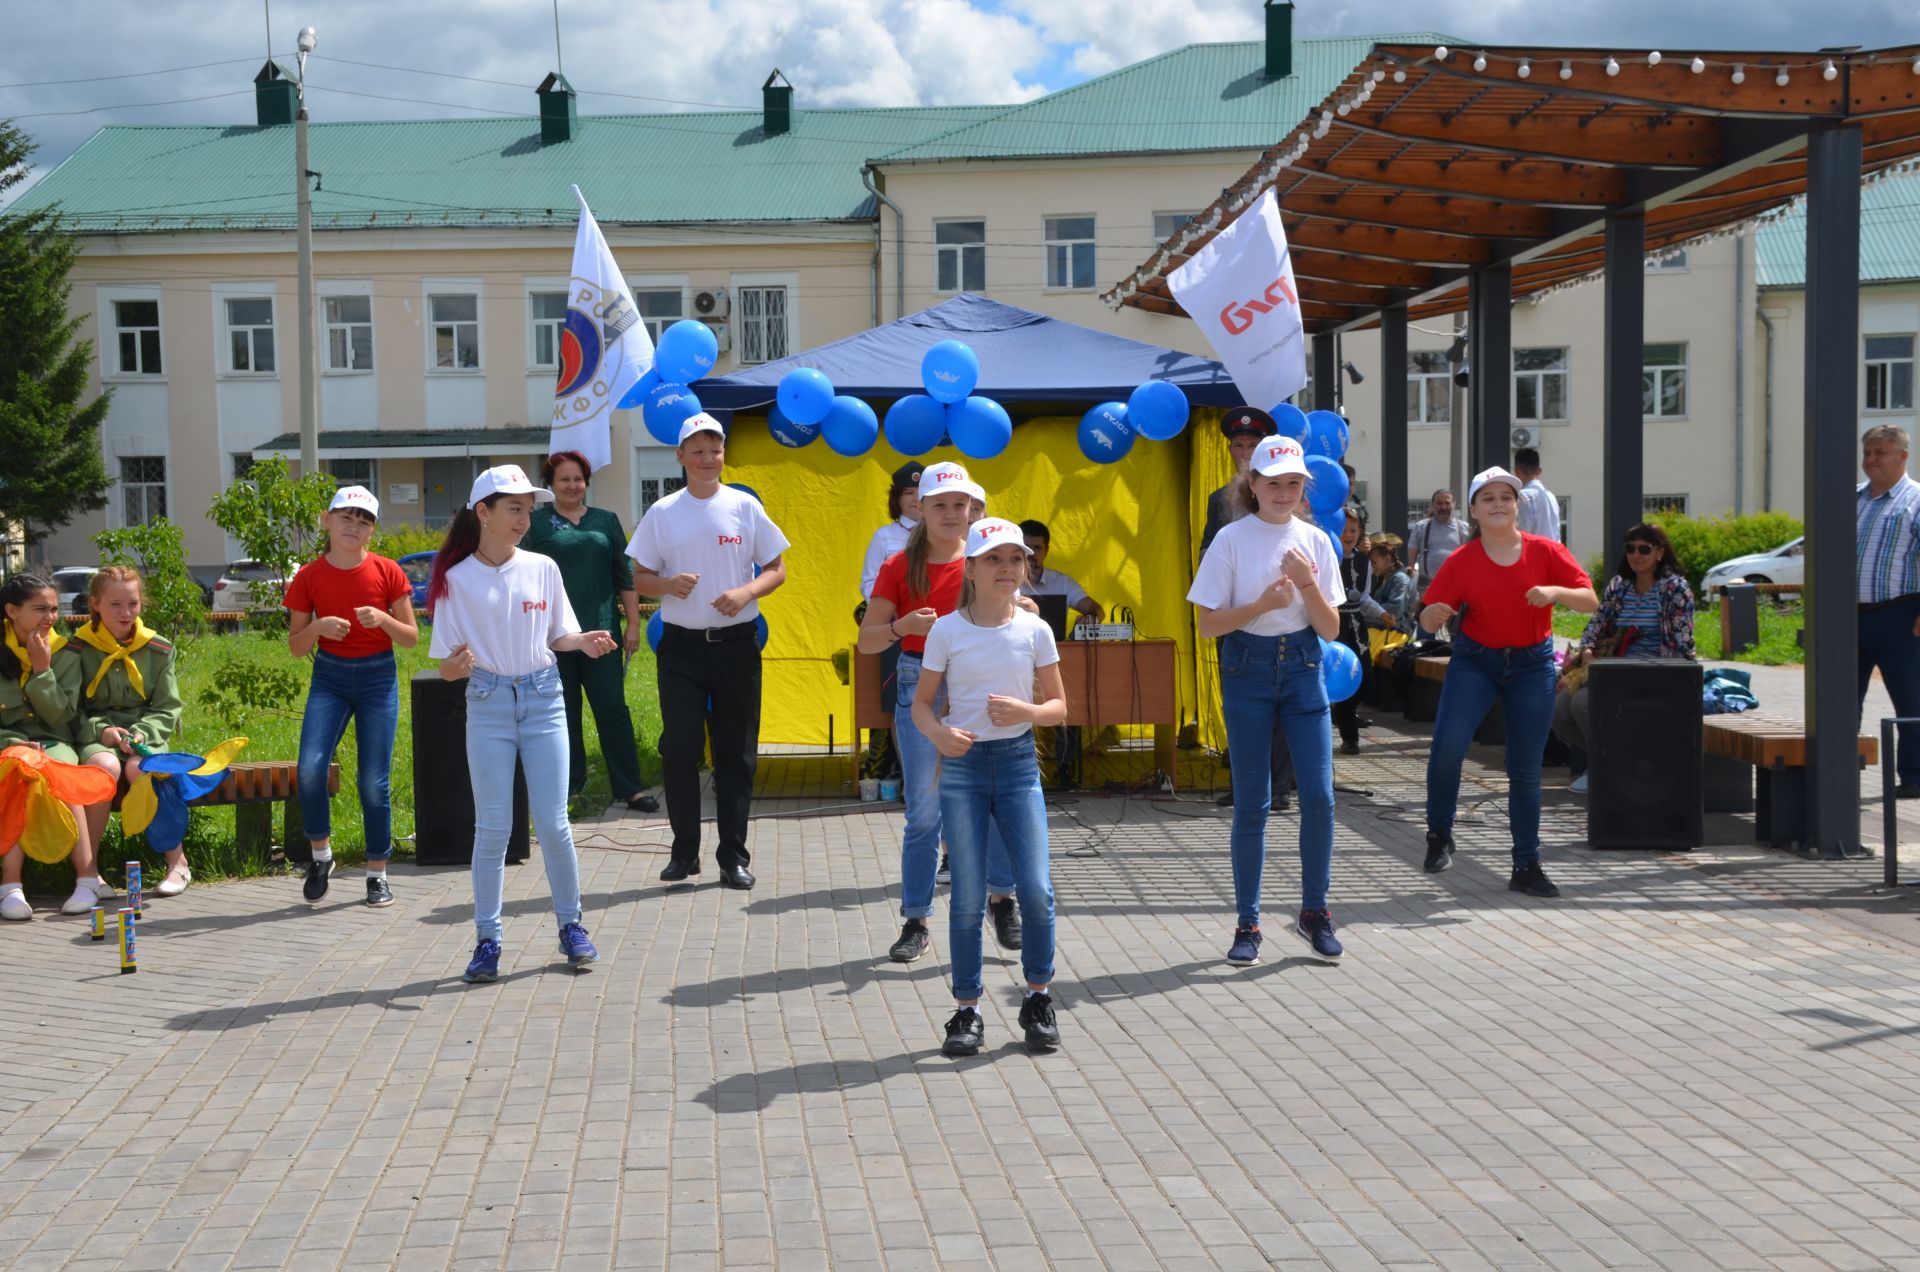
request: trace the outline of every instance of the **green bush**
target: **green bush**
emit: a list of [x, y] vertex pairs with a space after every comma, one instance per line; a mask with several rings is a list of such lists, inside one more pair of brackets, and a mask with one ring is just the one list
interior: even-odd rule
[[319, 522], [338, 484], [334, 477], [323, 472], [292, 479], [286, 459], [276, 457], [254, 463], [245, 477], [234, 480], [213, 502], [208, 513], [213, 522], [241, 543], [248, 556], [267, 568], [271, 578], [252, 581], [248, 588], [259, 619], [274, 627], [285, 621], [279, 606], [285, 587], [300, 567], [321, 554], [322, 530]]
[[407, 524], [383, 525], [370, 542], [370, 551], [395, 560], [414, 553], [439, 550], [446, 532]]
[[187, 572], [181, 529], [164, 518], [157, 518], [143, 525], [103, 531], [92, 537], [101, 551], [101, 565], [129, 564], [141, 571], [143, 620], [156, 631], [176, 640], [196, 634], [205, 628], [206, 614], [200, 586]]
[[1701, 519], [1676, 513], [1662, 513], [1647, 519], [1662, 528], [1672, 542], [1678, 563], [1697, 592], [1705, 572], [1716, 564], [1735, 557], [1777, 548], [1803, 533], [1802, 522], [1783, 513], [1771, 512], [1741, 516], [1725, 515]]

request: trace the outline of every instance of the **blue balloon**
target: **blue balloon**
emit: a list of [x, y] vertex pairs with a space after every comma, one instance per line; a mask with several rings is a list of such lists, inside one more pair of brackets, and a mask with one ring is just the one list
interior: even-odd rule
[[[751, 486], [744, 483], [734, 482], [727, 482], [726, 485], [733, 489], [749, 495], [757, 502], [764, 503], [758, 491]], [[759, 566], [755, 566], [755, 575], [757, 578]]]
[[1190, 409], [1185, 393], [1176, 386], [1162, 379], [1145, 382], [1134, 390], [1127, 402], [1127, 418], [1138, 435], [1153, 441], [1165, 441], [1177, 436], [1187, 425]]
[[793, 422], [804, 425], [818, 424], [825, 419], [834, 402], [835, 392], [830, 379], [819, 369], [804, 367], [788, 372], [781, 380], [777, 389], [777, 404], [784, 415]]
[[844, 456], [864, 455], [872, 448], [879, 432], [878, 418], [872, 408], [862, 400], [855, 397], [842, 395], [833, 397], [830, 409], [821, 423], [822, 434], [831, 449]]
[[1316, 514], [1316, 519], [1324, 526], [1327, 514], [1340, 512], [1345, 508], [1350, 491], [1350, 481], [1344, 469], [1338, 461], [1319, 454], [1309, 453], [1305, 462], [1308, 470], [1307, 501]]
[[649, 432], [664, 445], [677, 446], [679, 429], [689, 417], [703, 410], [700, 401], [686, 385], [678, 383], [661, 383], [655, 387], [645, 403], [644, 420]]
[[657, 608], [647, 622], [646, 633], [650, 648], [657, 654], [664, 632], [664, 621], [660, 612]]
[[954, 446], [969, 458], [980, 459], [992, 458], [1004, 451], [1011, 439], [1012, 421], [1004, 407], [992, 399], [974, 396], [969, 396], [946, 407], [947, 432]]
[[616, 405], [616, 409], [634, 409], [643, 407], [649, 395], [663, 381], [657, 370], [651, 369], [642, 375]]
[[931, 397], [944, 404], [957, 403], [971, 394], [978, 381], [980, 368], [977, 356], [969, 346], [959, 340], [944, 340], [931, 347], [924, 356], [921, 367], [922, 383]]
[[1129, 406], [1117, 402], [1109, 402], [1096, 406], [1084, 414], [1078, 428], [1078, 441], [1084, 455], [1097, 463], [1113, 463], [1124, 457], [1131, 449], [1135, 433]]
[[1291, 403], [1283, 403], [1274, 407], [1270, 413], [1274, 420], [1276, 433], [1304, 443], [1309, 429], [1307, 413]]
[[1317, 514], [1316, 526], [1331, 539], [1336, 559], [1344, 559], [1345, 551], [1342, 539], [1346, 523], [1345, 512], [1337, 510], [1329, 514]]
[[765, 615], [758, 615], [755, 621], [756, 634], [755, 638], [758, 649], [764, 650], [769, 638], [769, 628]]
[[933, 397], [925, 395], [910, 395], [898, 399], [887, 411], [884, 422], [885, 439], [893, 449], [904, 455], [917, 456], [923, 455], [938, 445], [945, 431], [945, 407]]
[[1359, 690], [1363, 670], [1356, 652], [1346, 644], [1321, 638], [1321, 671], [1329, 703], [1345, 701]]
[[777, 442], [789, 448], [802, 448], [820, 437], [821, 429], [818, 423], [804, 425], [798, 424], [787, 418], [777, 405], [769, 406], [768, 415], [769, 431]]
[[707, 324], [691, 319], [685, 319], [675, 323], [664, 332], [656, 349], [655, 364], [663, 379], [690, 384], [705, 377], [712, 371], [718, 356], [717, 336]]
[[1346, 422], [1338, 413], [1328, 410], [1315, 410], [1307, 414], [1308, 434], [1303, 440], [1303, 446], [1308, 456], [1322, 455], [1336, 461], [1343, 458], [1349, 446], [1349, 430]]

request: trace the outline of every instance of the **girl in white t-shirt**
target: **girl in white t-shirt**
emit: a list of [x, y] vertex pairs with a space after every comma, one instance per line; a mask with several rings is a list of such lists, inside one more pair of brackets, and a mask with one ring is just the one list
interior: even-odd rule
[[[946, 1022], [945, 1054], [971, 1056], [984, 1044], [984, 1024], [978, 1006], [983, 991], [982, 938], [990, 828], [997, 828], [1012, 864], [1023, 930], [1021, 953], [1027, 991], [1019, 1017], [1029, 1050], [1051, 1050], [1060, 1041], [1049, 986], [1053, 976], [1054, 916], [1045, 811], [1032, 728], [1058, 725], [1066, 719], [1066, 703], [1054, 637], [1044, 621], [1017, 603], [1029, 566], [1024, 537], [1017, 524], [985, 518], [967, 528], [964, 573], [957, 607], [931, 625], [911, 714], [913, 722], [940, 754], [939, 799], [952, 870], [949, 934], [957, 1012]], [[944, 719], [935, 716], [944, 686], [948, 706]]]
[[518, 465], [504, 465], [481, 472], [434, 561], [427, 595], [434, 628], [430, 650], [445, 681], [466, 680], [466, 746], [476, 823], [472, 865], [477, 945], [463, 978], [470, 983], [495, 981], [501, 954], [504, 865], [511, 824], [516, 760], [525, 770], [529, 806], [545, 864], [559, 930], [560, 951], [575, 968], [598, 958], [584, 925], [577, 859], [567, 812], [568, 738], [556, 652], [577, 650], [595, 658], [614, 651], [619, 643], [606, 631], [580, 632], [557, 564], [549, 557], [518, 550], [536, 504], [552, 502], [552, 492], [534, 487]]
[[1247, 474], [1229, 490], [1249, 514], [1222, 528], [1206, 551], [1187, 599], [1197, 607], [1199, 635], [1219, 639], [1218, 657], [1235, 801], [1230, 841], [1238, 920], [1227, 960], [1239, 966], [1258, 962], [1260, 943], [1260, 897], [1271, 790], [1270, 755], [1276, 721], [1292, 753], [1300, 803], [1301, 911], [1293, 929], [1322, 961], [1335, 962], [1343, 955], [1327, 906], [1333, 835], [1332, 737], [1329, 705], [1321, 672], [1321, 639], [1335, 639], [1339, 629], [1338, 607], [1345, 599], [1332, 539], [1294, 515], [1304, 503], [1308, 469], [1300, 443], [1276, 434], [1257, 443]]

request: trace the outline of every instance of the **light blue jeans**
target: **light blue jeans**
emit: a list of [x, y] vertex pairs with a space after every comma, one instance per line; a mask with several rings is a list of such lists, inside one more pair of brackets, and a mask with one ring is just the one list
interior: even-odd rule
[[1054, 974], [1055, 906], [1050, 880], [1049, 845], [1045, 808], [1032, 731], [1017, 737], [975, 742], [964, 756], [942, 759], [939, 794], [953, 875], [949, 905], [949, 937], [954, 996], [961, 1001], [976, 1001], [983, 993], [983, 926], [988, 888], [987, 873], [991, 839], [998, 838], [1014, 873], [1023, 931], [1021, 958], [1026, 982], [1038, 986], [1049, 984]]
[[[901, 854], [902, 917], [925, 918], [932, 914], [942, 830], [942, 808], [937, 778], [943, 758], [912, 720], [912, 706], [922, 671], [922, 659], [918, 654], [902, 653], [898, 661], [894, 736], [901, 763], [906, 822]], [[986, 860], [987, 884], [993, 895], [1011, 895], [1015, 889], [1015, 874], [998, 829], [990, 831]], [[936, 718], [945, 712], [946, 700], [944, 686], [934, 708]]]
[[562, 681], [557, 667], [513, 678], [475, 667], [466, 688], [466, 747], [476, 820], [472, 867], [476, 928], [481, 939], [501, 940], [504, 867], [511, 827], [516, 758], [524, 768], [531, 814], [548, 878], [557, 924], [580, 923], [583, 912], [577, 857], [567, 812], [569, 764], [567, 722], [562, 697]]
[[1258, 636], [1235, 630], [1218, 643], [1224, 717], [1232, 767], [1234, 810], [1229, 842], [1240, 926], [1258, 927], [1267, 824], [1271, 803], [1271, 752], [1277, 725], [1291, 751], [1299, 801], [1299, 851], [1302, 875], [1302, 911], [1326, 910], [1334, 829], [1331, 718], [1320, 666], [1322, 656], [1317, 635], [1310, 628], [1280, 636]]

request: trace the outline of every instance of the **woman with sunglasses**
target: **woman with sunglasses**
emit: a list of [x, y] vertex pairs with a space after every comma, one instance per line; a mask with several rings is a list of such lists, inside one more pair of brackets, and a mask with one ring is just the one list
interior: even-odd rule
[[[1656, 524], [1636, 524], [1626, 532], [1623, 557], [1615, 574], [1608, 581], [1599, 606], [1563, 670], [1568, 674], [1586, 666], [1598, 657], [1612, 656], [1641, 659], [1695, 659], [1694, 633], [1695, 601], [1666, 533]], [[1552, 729], [1568, 746], [1585, 752], [1589, 730], [1588, 690], [1583, 677], [1573, 677], [1573, 688], [1564, 674], [1556, 698]], [[1583, 771], [1569, 787], [1573, 793], [1586, 793], [1589, 778]]]

